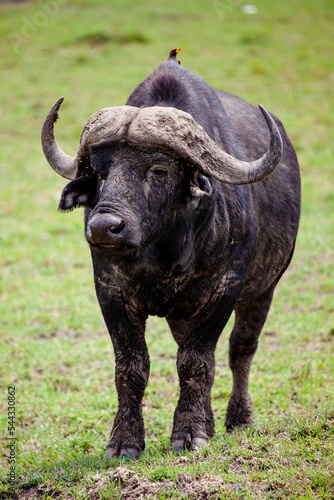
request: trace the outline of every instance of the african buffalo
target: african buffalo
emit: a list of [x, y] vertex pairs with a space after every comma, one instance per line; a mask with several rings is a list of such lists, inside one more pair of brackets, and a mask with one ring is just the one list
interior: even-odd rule
[[292, 259], [300, 213], [300, 181], [297, 157], [281, 122], [262, 107], [257, 108], [226, 92], [215, 90], [196, 75], [179, 65], [176, 57], [171, 57], [146, 78], [131, 94], [125, 106], [104, 108], [93, 114], [85, 124], [76, 158], [66, 155], [55, 141], [53, 129], [63, 97], [54, 105], [47, 116], [42, 131], [42, 146], [47, 160], [55, 172], [72, 181], [63, 189], [59, 209], [67, 211], [79, 206], [85, 206], [85, 229], [92, 256], [97, 297], [113, 343], [116, 363], [115, 379], [119, 404], [105, 457], [137, 457], [145, 447], [142, 400], [149, 376], [149, 356], [145, 340], [145, 323], [149, 314], [166, 318], [178, 347], [177, 366], [180, 384], [180, 397], [175, 411], [171, 442], [172, 450], [192, 449], [206, 444], [215, 431], [210, 398], [215, 369], [214, 353], [217, 341], [233, 310], [235, 314], [235, 323], [230, 338], [229, 364], [233, 374], [233, 385], [225, 421], [227, 430], [252, 425], [252, 404], [248, 392], [249, 370], [277, 283]]

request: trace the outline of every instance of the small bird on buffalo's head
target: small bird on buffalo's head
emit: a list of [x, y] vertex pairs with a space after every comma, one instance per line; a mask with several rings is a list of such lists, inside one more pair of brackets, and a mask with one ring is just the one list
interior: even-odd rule
[[177, 53], [182, 49], [180, 48], [174, 48], [176, 49], [172, 49], [170, 52], [168, 60], [173, 60], [179, 64], [181, 64], [179, 60], [177, 58]]

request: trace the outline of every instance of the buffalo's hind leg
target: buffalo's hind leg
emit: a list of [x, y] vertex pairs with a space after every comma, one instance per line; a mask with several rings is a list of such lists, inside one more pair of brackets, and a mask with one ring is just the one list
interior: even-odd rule
[[235, 428], [242, 428], [251, 426], [253, 423], [253, 412], [251, 399], [248, 392], [248, 383], [250, 367], [258, 345], [258, 339], [267, 317], [270, 307], [275, 287], [277, 283], [275, 282], [265, 293], [252, 302], [238, 304], [235, 310], [235, 323], [229, 341], [229, 363], [233, 376], [233, 387], [227, 410], [225, 422], [227, 432], [230, 432]]

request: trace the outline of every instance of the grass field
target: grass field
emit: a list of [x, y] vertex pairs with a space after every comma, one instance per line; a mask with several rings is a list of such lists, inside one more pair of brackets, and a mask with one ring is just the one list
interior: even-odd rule
[[[334, 275], [334, 141], [334, 3], [329, 0], [282, 0], [278, 2], [254, 1], [258, 13], [245, 14], [242, 0], [143, 1], [129, 0], [49, 0], [45, 2], [0, 2], [0, 112], [1, 195], [0, 200], [0, 273], [1, 377], [0, 422], [2, 450], [0, 499], [168, 499], [334, 499]], [[150, 318], [146, 331], [151, 358], [151, 375], [145, 398], [146, 450], [138, 461], [101, 461], [117, 407], [112, 348], [95, 296], [89, 250], [83, 235], [83, 214], [80, 209], [69, 214], [57, 213], [58, 197], [66, 182], [48, 167], [40, 148], [40, 130], [47, 111], [60, 96], [66, 95], [56, 132], [58, 141], [66, 152], [74, 156], [83, 124], [94, 111], [103, 107], [123, 104], [133, 88], [165, 58], [171, 48], [182, 46], [181, 63], [215, 86], [236, 94], [254, 104], [261, 103], [281, 118], [296, 149], [302, 170], [303, 204], [300, 234], [292, 265], [281, 282], [252, 367], [250, 389], [254, 404], [255, 428], [232, 435], [225, 434], [224, 417], [232, 383], [226, 355], [230, 322], [218, 343], [216, 378], [212, 393], [217, 435], [206, 450], [176, 456], [169, 453], [169, 438], [179, 390], [175, 364], [176, 346], [163, 319]], [[15, 386], [15, 473], [18, 487], [12, 492], [8, 480], [10, 453], [8, 415], [8, 387]]]

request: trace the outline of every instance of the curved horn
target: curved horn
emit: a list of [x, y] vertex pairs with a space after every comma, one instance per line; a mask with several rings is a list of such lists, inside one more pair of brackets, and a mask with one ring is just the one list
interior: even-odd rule
[[73, 181], [76, 178], [78, 166], [78, 159], [68, 155], [63, 152], [57, 143], [54, 136], [54, 124], [58, 118], [58, 111], [65, 97], [61, 97], [55, 104], [48, 113], [42, 128], [41, 137], [42, 146], [44, 154], [48, 162], [55, 171], [62, 176]]
[[238, 160], [221, 149], [208, 135], [204, 130], [194, 119], [191, 115], [175, 108], [159, 106], [141, 109], [129, 128], [128, 137], [131, 142], [146, 144], [158, 145], [169, 148], [180, 158], [188, 160], [209, 175], [224, 183], [235, 184], [248, 184], [256, 182], [266, 177], [275, 169], [281, 158], [283, 147], [280, 133], [273, 119], [261, 104], [260, 109], [266, 120], [270, 134], [270, 148], [260, 159], [250, 162]]
[[47, 160], [55, 171], [64, 177], [71, 180], [77, 177], [79, 164], [88, 153], [88, 145], [109, 141], [124, 141], [149, 147], [162, 147], [170, 151], [172, 155], [190, 161], [205, 173], [224, 183], [233, 184], [250, 184], [261, 180], [269, 175], [273, 171], [280, 161], [283, 149], [281, 135], [273, 119], [263, 106], [259, 107], [267, 123], [270, 134], [270, 148], [260, 159], [251, 162], [241, 161], [225, 152], [218, 144], [214, 142], [190, 114], [175, 108], [158, 106], [143, 108], [124, 106], [109, 108], [104, 108], [93, 114], [87, 122], [82, 133], [77, 159], [65, 154], [58, 145], [54, 137], [53, 129], [63, 97], [57, 102], [49, 112], [43, 126], [42, 133], [42, 142], [43, 150]]

